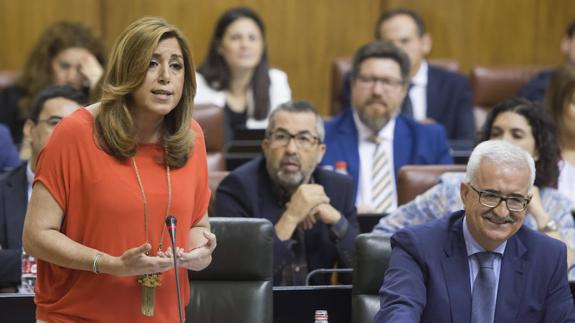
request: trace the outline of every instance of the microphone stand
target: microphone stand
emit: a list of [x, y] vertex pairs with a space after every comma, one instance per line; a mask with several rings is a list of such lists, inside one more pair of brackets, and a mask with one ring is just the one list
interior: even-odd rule
[[175, 274], [176, 282], [177, 293], [177, 297], [179, 316], [179, 322], [184, 323], [182, 309], [182, 305], [180, 293], [180, 288], [179, 273], [177, 260], [175, 239], [176, 233], [176, 225], [177, 221], [176, 217], [170, 215], [166, 219], [166, 224], [170, 237], [170, 238], [172, 244], [173, 258]]

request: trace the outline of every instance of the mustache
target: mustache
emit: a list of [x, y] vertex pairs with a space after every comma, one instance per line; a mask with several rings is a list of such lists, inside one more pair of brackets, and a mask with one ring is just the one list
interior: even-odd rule
[[294, 155], [287, 155], [289, 156], [285, 156], [281, 159], [280, 164], [289, 163], [297, 164], [299, 166], [301, 165], [300, 161], [298, 157]]
[[382, 105], [387, 106], [387, 103], [379, 96], [372, 96], [367, 102], [366, 104], [371, 105], [369, 104], [378, 103]]
[[500, 217], [496, 215], [492, 212], [487, 212], [489, 213], [481, 214], [482, 218], [486, 219], [496, 224], [505, 224], [510, 223], [508, 224], [513, 224], [518, 220], [516, 219], [510, 215], [504, 217]]

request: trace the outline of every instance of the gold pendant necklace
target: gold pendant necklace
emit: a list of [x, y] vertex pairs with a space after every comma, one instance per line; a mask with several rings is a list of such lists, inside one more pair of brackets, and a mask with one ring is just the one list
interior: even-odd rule
[[[155, 288], [161, 285], [161, 273], [154, 273], [152, 274], [146, 274], [138, 276], [137, 283], [142, 287], [141, 310], [142, 314], [149, 317], [154, 316], [155, 298]], [[149, 239], [148, 218], [148, 204], [144, 188], [136, 161], [135, 156], [132, 158], [132, 162], [142, 197], [144, 204], [144, 224], [146, 243], [150, 243]], [[166, 218], [168, 217], [171, 206], [171, 186], [170, 167], [166, 163], [166, 172], [168, 191], [168, 200], [166, 212]], [[163, 224], [159, 243], [158, 252], [162, 250], [163, 239], [165, 228], [165, 224]]]

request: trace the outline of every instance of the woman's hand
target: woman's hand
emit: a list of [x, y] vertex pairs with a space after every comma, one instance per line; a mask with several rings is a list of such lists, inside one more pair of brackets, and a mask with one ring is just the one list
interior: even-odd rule
[[[177, 248], [176, 253], [177, 258], [179, 263], [178, 265], [192, 271], [200, 271], [204, 269], [211, 263], [212, 259], [212, 254], [217, 245], [216, 236], [212, 233], [207, 231], [203, 231], [203, 235], [206, 239], [206, 242], [202, 245], [191, 250], [186, 252], [181, 248]], [[171, 255], [171, 251], [169, 248], [166, 253]]]
[[120, 257], [105, 256], [101, 258], [98, 268], [100, 268], [100, 272], [107, 273], [119, 276], [133, 276], [163, 272], [173, 268], [173, 261], [171, 254], [161, 253], [155, 256], [149, 256], [148, 254], [151, 248], [150, 243], [146, 243], [138, 247], [126, 250]]
[[93, 90], [98, 83], [103, 74], [103, 68], [97, 59], [94, 55], [90, 53], [85, 53], [82, 58], [80, 68], [80, 72], [85, 79], [87, 80], [90, 90]]
[[537, 186], [533, 186], [533, 187], [530, 193], [531, 195], [531, 200], [528, 206], [528, 213], [532, 215], [538, 226], [539, 229], [543, 227], [550, 221], [550, 217], [545, 210], [542, 203], [539, 190]]

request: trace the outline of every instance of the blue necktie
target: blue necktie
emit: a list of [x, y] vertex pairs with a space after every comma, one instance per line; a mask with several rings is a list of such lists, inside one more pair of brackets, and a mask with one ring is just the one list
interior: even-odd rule
[[481, 252], [474, 255], [478, 261], [479, 266], [479, 270], [473, 286], [472, 299], [472, 314], [471, 323], [493, 323], [496, 303], [496, 278], [494, 268], [494, 260], [497, 254], [489, 252]]

